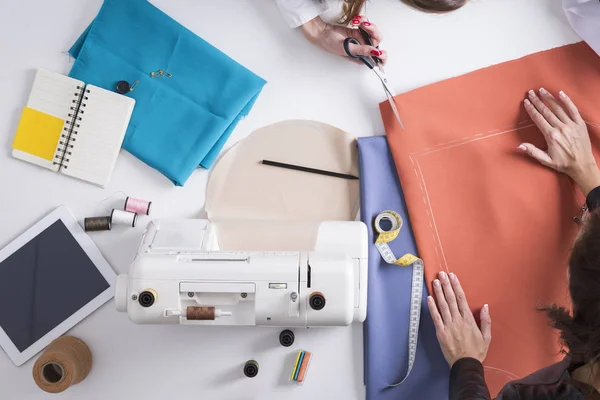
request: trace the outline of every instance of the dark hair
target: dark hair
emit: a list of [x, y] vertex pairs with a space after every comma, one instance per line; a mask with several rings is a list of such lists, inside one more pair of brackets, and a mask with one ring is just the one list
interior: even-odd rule
[[[425, 11], [434, 12], [447, 12], [456, 10], [465, 5], [468, 0], [400, 0], [408, 5]], [[345, 24], [352, 20], [355, 16], [359, 15], [367, 0], [345, 0], [343, 14], [339, 22]]]
[[409, 5], [422, 10], [432, 12], [448, 12], [456, 10], [462, 7], [466, 4], [468, 0], [401, 0]]
[[569, 355], [575, 363], [592, 363], [600, 359], [600, 210], [597, 210], [589, 215], [583, 226], [579, 236], [575, 241], [569, 261], [569, 289], [572, 301], [572, 314], [568, 309], [553, 304], [543, 309], [551, 320], [550, 325], [560, 331], [560, 342], [569, 349], [562, 351]]

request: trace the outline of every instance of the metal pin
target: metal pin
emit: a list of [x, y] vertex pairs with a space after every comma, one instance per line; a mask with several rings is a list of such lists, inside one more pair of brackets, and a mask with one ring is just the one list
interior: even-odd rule
[[159, 77], [168, 76], [166, 77], [171, 78], [173, 75], [170, 73], [164, 70], [160, 69], [160, 70], [149, 73], [151, 78]]

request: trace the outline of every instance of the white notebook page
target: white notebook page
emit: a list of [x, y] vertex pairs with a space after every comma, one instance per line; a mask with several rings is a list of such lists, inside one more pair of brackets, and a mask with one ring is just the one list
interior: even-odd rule
[[[32, 90], [28, 100], [27, 107], [34, 109], [64, 120], [63, 134], [69, 133], [64, 128], [70, 129], [68, 123], [71, 119], [68, 115], [73, 113], [71, 107], [77, 106], [73, 101], [79, 98], [74, 95], [80, 93], [85, 83], [66, 76], [41, 69], [39, 69], [36, 74]], [[58, 172], [58, 165], [54, 165], [52, 161], [47, 160], [19, 150], [13, 150], [13, 156], [15, 157]], [[57, 148], [63, 148], [57, 142]]]
[[124, 138], [135, 103], [134, 99], [91, 85], [87, 85], [79, 114], [81, 120], [76, 122], [80, 126], [75, 129], [70, 143], [74, 147], [67, 150], [72, 153], [66, 155], [62, 171], [64, 174], [84, 180], [104, 187], [108, 184]]

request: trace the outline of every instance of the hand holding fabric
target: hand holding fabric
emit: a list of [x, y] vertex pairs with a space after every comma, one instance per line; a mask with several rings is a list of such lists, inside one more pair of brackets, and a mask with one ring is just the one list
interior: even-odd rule
[[456, 275], [452, 273], [448, 276], [445, 272], [439, 272], [439, 278], [434, 281], [433, 287], [436, 300], [431, 296], [428, 297], [428, 305], [436, 330], [437, 337], [446, 360], [450, 366], [460, 359], [470, 357], [483, 362], [487, 354], [491, 339], [491, 318], [489, 312], [489, 308], [487, 304], [482, 308], [480, 316], [481, 322], [481, 330], [478, 326], [470, 309], [464, 292]]
[[[319, 16], [301, 26], [301, 28], [306, 38], [315, 45], [333, 54], [347, 57], [343, 44], [346, 38], [353, 37], [364, 43], [359, 30], [343, 26], [329, 24], [323, 21]], [[382, 37], [377, 27], [362, 16], [356, 16], [352, 21], [353, 27], [360, 27], [370, 34], [374, 46], [363, 44], [359, 45], [351, 44], [350, 49], [353, 54], [372, 57], [375, 56], [382, 60], [384, 66], [387, 60], [387, 52], [377, 48], [382, 40]], [[350, 58], [348, 58], [353, 61], [357, 61]]]
[[574, 103], [564, 92], [560, 92], [558, 100], [550, 93], [543, 88], [539, 90], [540, 96], [536, 95], [535, 91], [531, 90], [528, 94], [529, 99], [525, 99], [525, 109], [544, 136], [548, 146], [547, 152], [542, 150], [529, 143], [520, 144], [519, 148], [544, 165], [569, 176], [576, 182], [586, 196], [591, 190], [600, 185], [600, 173], [593, 154], [587, 126]]

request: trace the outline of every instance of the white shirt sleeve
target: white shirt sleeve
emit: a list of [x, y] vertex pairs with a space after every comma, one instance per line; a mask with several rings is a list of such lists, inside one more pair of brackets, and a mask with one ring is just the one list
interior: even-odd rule
[[600, 55], [600, 2], [597, 0], [563, 0], [563, 8], [570, 23], [576, 33], [583, 39]]
[[328, 9], [328, 0], [275, 0], [286, 23], [292, 28], [296, 28], [308, 22], [323, 13]]

